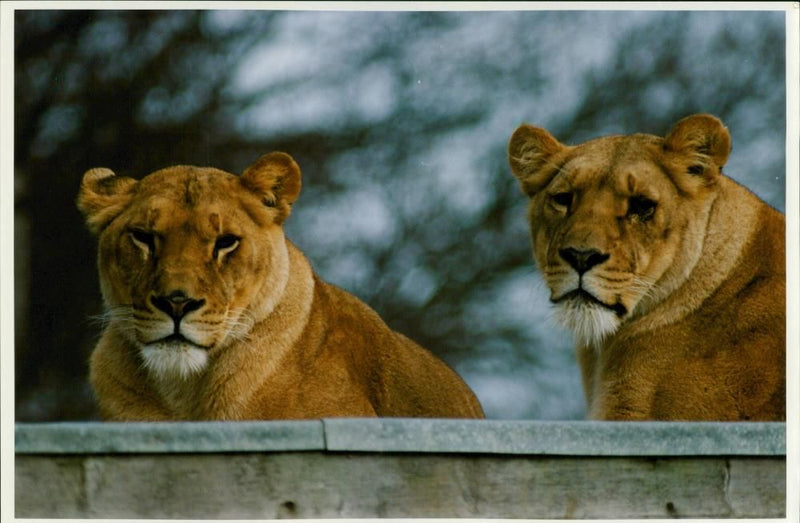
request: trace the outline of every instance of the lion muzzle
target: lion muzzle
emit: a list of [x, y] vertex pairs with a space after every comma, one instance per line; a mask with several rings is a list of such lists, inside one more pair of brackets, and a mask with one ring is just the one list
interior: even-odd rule
[[569, 247], [559, 250], [559, 255], [572, 267], [577, 271], [580, 276], [592, 268], [604, 262], [609, 259], [610, 255], [606, 253], [602, 253], [595, 249], [590, 249], [582, 250]]
[[175, 323], [175, 330], [178, 332], [181, 319], [190, 312], [198, 310], [205, 305], [205, 299], [194, 299], [187, 296], [185, 292], [180, 290], [176, 290], [165, 296], [158, 296], [154, 295], [150, 297], [150, 301], [153, 306], [169, 315]]

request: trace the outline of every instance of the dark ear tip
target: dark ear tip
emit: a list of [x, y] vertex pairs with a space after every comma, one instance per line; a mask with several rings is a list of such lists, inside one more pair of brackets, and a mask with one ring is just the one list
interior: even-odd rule
[[690, 130], [695, 130], [707, 134], [728, 134], [728, 131], [722, 120], [715, 116], [707, 113], [699, 113], [684, 117], [674, 124], [667, 136], [672, 136]]
[[275, 151], [262, 155], [256, 163], [267, 163], [280, 165], [287, 168], [298, 168], [297, 164], [291, 155], [287, 153], [279, 151]]
[[517, 127], [510, 137], [508, 146], [510, 150], [521, 143], [525, 142], [542, 130], [536, 127], [526, 123], [523, 123]]
[[244, 170], [243, 175], [246, 175], [269, 168], [274, 168], [276, 167], [283, 170], [300, 172], [299, 166], [290, 154], [282, 152], [276, 151], [262, 155], [251, 165]]
[[283, 152], [271, 152], [261, 156], [253, 164], [246, 168], [240, 178], [242, 185], [260, 196], [265, 206], [283, 209], [288, 213], [289, 206], [299, 195], [301, 184], [301, 170], [291, 155]]
[[128, 203], [134, 192], [138, 182], [132, 178], [116, 176], [109, 168], [95, 168], [88, 170], [84, 174], [76, 202], [78, 209], [83, 215], [89, 229], [93, 234], [98, 235]]
[[507, 152], [512, 165], [516, 163], [524, 164], [530, 161], [534, 158], [548, 156], [556, 152], [562, 148], [562, 144], [545, 129], [528, 124], [522, 123], [514, 132], [509, 140], [507, 148]]
[[85, 172], [82, 179], [79, 194], [81, 197], [104, 196], [110, 196], [122, 193], [130, 192], [137, 182], [133, 179], [125, 177], [118, 176], [110, 169], [101, 167], [91, 169]]
[[85, 172], [82, 178], [82, 187], [90, 188], [99, 184], [103, 184], [109, 180], [114, 179], [115, 173], [110, 169], [102, 167], [89, 169]]
[[679, 120], [678, 124], [683, 122], [692, 121], [696, 123], [702, 122], [706, 124], [722, 126], [722, 121], [717, 117], [709, 113], [696, 113], [684, 117], [680, 120]]
[[280, 151], [272, 151], [274, 152], [267, 153], [262, 156], [262, 158], [275, 162], [291, 163], [295, 163], [293, 157], [287, 153]]
[[666, 136], [664, 142], [664, 149], [675, 152], [688, 151], [694, 151], [708, 156], [719, 166], [724, 165], [730, 153], [731, 143], [729, 131], [720, 119], [710, 114], [702, 113], [685, 117], [678, 121]]

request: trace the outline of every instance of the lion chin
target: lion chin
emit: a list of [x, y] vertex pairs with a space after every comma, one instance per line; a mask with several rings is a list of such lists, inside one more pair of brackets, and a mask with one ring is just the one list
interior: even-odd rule
[[616, 332], [621, 322], [617, 314], [606, 306], [580, 297], [571, 297], [558, 303], [553, 316], [557, 324], [564, 328], [572, 333], [577, 344], [599, 350], [605, 340]]
[[202, 372], [208, 366], [208, 354], [206, 350], [185, 341], [160, 341], [141, 347], [140, 351], [144, 366], [153, 376], [170, 377], [186, 379]]

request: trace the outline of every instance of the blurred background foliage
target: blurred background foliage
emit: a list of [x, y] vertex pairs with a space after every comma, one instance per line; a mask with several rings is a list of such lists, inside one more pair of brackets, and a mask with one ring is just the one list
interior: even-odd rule
[[524, 212], [526, 202], [507, 168], [505, 148], [508, 137], [522, 121], [544, 126], [564, 142], [574, 143], [604, 134], [642, 132], [663, 135], [677, 119], [698, 111], [721, 116], [733, 134], [733, 152], [726, 171], [779, 209], [784, 210], [785, 118], [785, 24], [783, 12], [723, 11], [426, 12], [130, 11], [15, 11], [15, 178], [16, 420], [25, 421], [91, 419], [96, 416], [87, 378], [87, 358], [99, 334], [102, 307], [95, 269], [96, 248], [73, 203], [83, 171], [100, 165], [135, 178], [171, 164], [214, 166], [238, 174], [262, 153], [280, 149], [293, 155], [303, 170], [304, 188], [287, 225], [288, 236], [306, 253], [322, 277], [347, 289], [374, 307], [390, 324], [448, 361], [473, 387], [491, 418], [574, 419], [584, 416], [581, 386], [569, 335], [549, 323], [547, 295], [532, 264]]

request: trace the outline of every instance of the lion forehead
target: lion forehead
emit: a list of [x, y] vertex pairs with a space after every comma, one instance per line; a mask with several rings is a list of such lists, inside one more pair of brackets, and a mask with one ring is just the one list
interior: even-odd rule
[[216, 169], [179, 166], [158, 171], [144, 178], [130, 208], [128, 222], [150, 230], [184, 229], [185, 232], [204, 231], [210, 234], [218, 234], [224, 231], [230, 232], [230, 228], [261, 227], [270, 221], [270, 216], [259, 199], [239, 183], [237, 176]]
[[242, 194], [246, 192], [238, 182], [238, 177], [234, 175], [218, 169], [189, 166], [173, 166], [152, 173], [141, 180], [137, 195], [144, 198], [153, 197], [189, 206], [215, 201], [223, 201]]
[[657, 142], [647, 135], [633, 136], [609, 137], [592, 141], [573, 148], [564, 159], [552, 184], [557, 190], [562, 185], [564, 189], [592, 191], [597, 190], [610, 191], [621, 196], [646, 195], [653, 197], [668, 190], [673, 183], [659, 160]]

